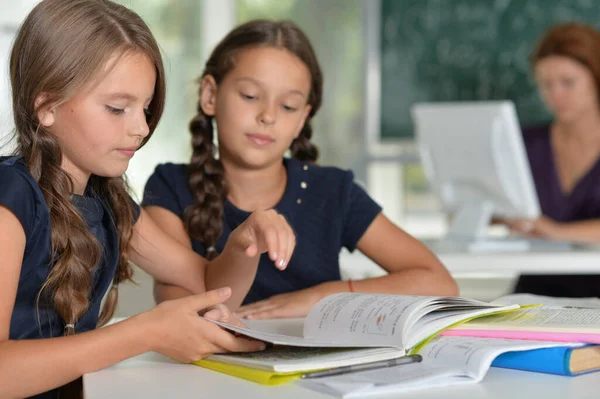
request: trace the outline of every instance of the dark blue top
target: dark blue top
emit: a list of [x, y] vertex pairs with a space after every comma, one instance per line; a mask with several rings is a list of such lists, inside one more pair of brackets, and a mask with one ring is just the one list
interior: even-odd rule
[[[285, 217], [296, 234], [296, 249], [285, 271], [278, 271], [266, 253], [261, 256], [255, 280], [243, 303], [251, 303], [278, 294], [304, 289], [321, 283], [340, 279], [339, 254], [342, 246], [353, 252], [357, 243], [373, 220], [381, 211], [381, 207], [375, 203], [361, 187], [354, 182], [352, 172], [332, 167], [321, 167], [285, 157], [283, 161], [287, 171], [288, 181], [284, 194], [275, 209]], [[185, 209], [195, 202], [188, 184], [188, 165], [167, 163], [158, 166], [146, 185], [142, 206], [160, 206], [182, 218]], [[222, 251], [230, 233], [251, 214], [239, 209], [226, 199], [224, 206], [223, 232], [216, 244], [217, 251]], [[202, 242], [192, 239], [192, 248], [204, 257], [207, 251]]]
[[[525, 145], [542, 212], [546, 216], [558, 222], [572, 222], [600, 218], [600, 158], [576, 184], [569, 194], [564, 193], [560, 183], [550, 138], [550, 125], [543, 125], [523, 129], [523, 133]], [[556, 275], [548, 276], [532, 275], [530, 276], [521, 276], [516, 288], [516, 292], [525, 292], [543, 295], [573, 297], [600, 297], [600, 275]]]
[[[26, 242], [18, 285], [16, 299], [11, 319], [9, 338], [14, 340], [58, 337], [64, 334], [65, 323], [59, 317], [54, 309], [41, 301], [37, 306], [37, 295], [47, 278], [52, 267], [51, 254], [50, 216], [48, 208], [40, 188], [22, 161], [21, 157], [0, 157], [0, 204], [13, 212], [20, 222], [25, 232]], [[72, 195], [72, 202], [86, 221], [90, 230], [99, 242], [102, 249], [102, 258], [94, 272], [88, 311], [77, 322], [75, 328], [76, 333], [88, 331], [96, 328], [100, 311], [101, 300], [110, 286], [117, 268], [119, 253], [117, 232], [110, 210], [99, 197], [92, 192], [88, 192], [85, 196]], [[57, 398], [57, 389], [35, 397], [44, 398]], [[134, 220], [139, 216], [139, 207], [134, 206]]]

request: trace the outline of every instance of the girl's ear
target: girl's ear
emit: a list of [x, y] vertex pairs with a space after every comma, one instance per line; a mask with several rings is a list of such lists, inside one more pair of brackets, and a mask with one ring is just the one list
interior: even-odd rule
[[310, 112], [312, 108], [310, 104], [307, 104], [304, 109], [302, 117], [296, 131], [294, 138], [298, 138], [307, 119]]
[[205, 115], [210, 116], [214, 116], [216, 111], [216, 107], [217, 85], [216, 81], [212, 75], [207, 75], [203, 77], [201, 82], [200, 99], [200, 104], [203, 111]]
[[49, 97], [48, 93], [41, 93], [36, 97], [34, 104], [34, 108], [39, 121], [41, 125], [45, 127], [49, 127], [53, 125], [55, 120], [55, 108], [53, 104], [48, 101]]

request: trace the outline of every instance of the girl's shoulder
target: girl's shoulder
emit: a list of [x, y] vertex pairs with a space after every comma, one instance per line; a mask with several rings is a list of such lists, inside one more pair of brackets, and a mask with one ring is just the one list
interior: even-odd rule
[[21, 156], [0, 156], [0, 187], [7, 190], [18, 190], [22, 195], [25, 194], [25, 197], [34, 196], [34, 197], [43, 196], [38, 184], [33, 177], [27, 168]]
[[323, 190], [328, 192], [346, 187], [354, 182], [354, 173], [350, 170], [345, 170], [337, 167], [329, 166], [322, 166], [307, 162], [302, 161], [292, 158], [286, 158], [285, 162], [288, 174], [288, 182], [294, 182], [298, 181], [303, 188], [311, 184], [312, 191], [319, 191]]
[[39, 186], [31, 174], [20, 156], [0, 157], [0, 204], [8, 208], [20, 221], [27, 235], [35, 226], [35, 221], [41, 218], [40, 212], [48, 211], [43, 194]]
[[166, 163], [158, 164], [154, 170], [154, 174], [166, 177], [172, 177], [187, 178], [188, 174], [188, 169], [189, 165], [181, 163], [173, 163], [170, 162]]
[[294, 158], [285, 158], [284, 161], [289, 174], [300, 174], [309, 175], [316, 178], [334, 180], [345, 179], [349, 176], [354, 176], [352, 171], [333, 166], [324, 166], [309, 162], [302, 161]]
[[165, 191], [179, 191], [188, 187], [189, 177], [188, 168], [187, 164], [165, 163], [156, 166], [153, 172], [148, 179], [146, 184], [145, 191], [150, 191], [156, 194], [160, 194]]
[[189, 181], [188, 164], [163, 163], [157, 166], [147, 181], [145, 186], [142, 203], [142, 206], [159, 206], [167, 209], [178, 215], [183, 215], [183, 210], [194, 203], [194, 199], [192, 193], [189, 188]]
[[179, 186], [187, 187], [189, 179], [188, 164], [170, 163], [164, 163], [156, 166], [155, 170], [149, 178], [149, 185], [166, 185], [172, 188], [179, 188]]

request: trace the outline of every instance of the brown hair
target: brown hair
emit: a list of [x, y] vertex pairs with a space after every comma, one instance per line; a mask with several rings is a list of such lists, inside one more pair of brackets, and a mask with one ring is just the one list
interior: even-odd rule
[[[62, 104], [95, 79], [112, 56], [138, 52], [145, 54], [156, 67], [156, 82], [154, 96], [149, 108], [148, 124], [151, 134], [155, 129], [164, 108], [165, 88], [164, 71], [159, 48], [148, 27], [135, 12], [107, 0], [44, 0], [33, 9], [21, 26], [12, 49], [10, 65], [13, 110], [17, 139], [17, 149], [43, 193], [50, 213], [52, 254], [54, 261], [47, 280], [38, 294], [38, 300], [51, 301], [59, 316], [66, 324], [74, 324], [88, 310], [93, 271], [101, 259], [101, 250], [95, 237], [89, 232], [85, 221], [70, 201], [73, 185], [72, 179], [61, 167], [62, 155], [58, 140], [40, 124], [37, 115], [38, 108]], [[110, 208], [118, 233], [120, 252], [117, 271], [98, 323], [103, 324], [113, 315], [118, 295], [117, 284], [131, 278], [132, 272], [128, 260], [127, 250], [133, 227], [133, 206], [129, 197], [127, 184], [123, 177], [104, 177], [91, 175], [88, 185]], [[43, 93], [49, 97], [36, 107], [35, 101]], [[65, 328], [65, 335], [74, 334], [74, 328]], [[148, 134], [142, 145], [150, 138]]]
[[540, 61], [545, 58], [551, 56], [559, 56], [566, 57], [578, 62], [590, 70], [594, 77], [597, 93], [600, 93], [600, 32], [591, 26], [578, 23], [567, 23], [557, 25], [548, 30], [538, 43], [531, 55], [530, 60], [533, 68]]
[[[236, 55], [242, 50], [253, 47], [272, 47], [286, 49], [300, 59], [308, 68], [311, 74], [311, 88], [308, 100], [311, 110], [299, 135], [290, 146], [292, 156], [300, 160], [314, 162], [318, 157], [318, 149], [310, 140], [312, 136], [311, 120], [318, 110], [321, 104], [323, 81], [322, 73], [315, 53], [308, 39], [298, 26], [289, 21], [254, 20], [239, 26], [229, 33], [215, 48], [208, 60], [199, 82], [207, 75], [211, 75], [219, 85], [228, 72], [234, 68]], [[215, 147], [213, 143], [213, 133], [212, 118], [203, 113], [199, 100], [197, 107], [197, 114], [190, 123], [193, 152], [189, 168], [189, 186], [196, 200], [195, 204], [187, 208], [184, 215], [185, 226], [191, 237], [202, 241], [207, 251], [207, 258], [212, 259], [216, 255], [215, 244], [222, 231], [223, 208], [227, 193], [223, 167], [220, 161], [215, 158]]]

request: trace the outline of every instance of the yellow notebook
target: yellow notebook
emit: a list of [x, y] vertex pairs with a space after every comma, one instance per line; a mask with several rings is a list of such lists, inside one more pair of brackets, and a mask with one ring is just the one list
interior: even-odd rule
[[401, 357], [405, 355], [405, 351], [392, 348], [323, 348], [276, 346], [272, 346], [263, 351], [248, 353], [236, 353], [213, 355], [207, 358], [193, 363], [200, 366], [262, 384], [267, 385], [278, 385], [297, 378], [303, 374], [313, 371], [390, 359]]
[[306, 372], [297, 373], [281, 373], [234, 365], [218, 362], [206, 360], [200, 360], [192, 363], [198, 366], [247, 380], [264, 385], [274, 386], [286, 383], [298, 378]]

